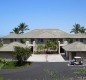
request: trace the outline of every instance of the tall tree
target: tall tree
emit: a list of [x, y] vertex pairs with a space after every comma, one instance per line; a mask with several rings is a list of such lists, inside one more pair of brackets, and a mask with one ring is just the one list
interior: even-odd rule
[[80, 33], [86, 33], [86, 28], [82, 27], [80, 29]]
[[86, 28], [82, 27], [80, 24], [77, 24], [73, 25], [73, 28], [70, 33], [72, 33], [72, 32], [76, 34], [79, 33], [86, 33]]
[[19, 34], [19, 28], [17, 27], [16, 26], [13, 30], [14, 33]]
[[30, 29], [28, 29], [28, 25], [26, 25], [26, 24], [22, 22], [22, 23], [19, 24], [19, 26], [14, 28], [13, 31], [14, 33], [18, 34], [25, 33], [23, 32]]
[[24, 33], [24, 31], [29, 30], [28, 27], [29, 26], [24, 23], [20, 23], [20, 25], [18, 26], [20, 33]]
[[72, 26], [74, 27], [73, 28], [70, 33], [75, 33], [75, 34], [80, 32], [80, 24], [76, 24]]

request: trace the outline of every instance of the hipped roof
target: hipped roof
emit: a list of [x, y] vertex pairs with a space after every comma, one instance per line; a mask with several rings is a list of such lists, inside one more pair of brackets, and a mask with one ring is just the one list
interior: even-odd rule
[[69, 51], [86, 51], [86, 44], [79, 42], [76, 42], [69, 44], [63, 47], [64, 50]]
[[13, 42], [9, 44], [1, 47], [0, 50], [1, 51], [14, 51], [15, 46], [24, 47], [25, 49], [26, 45], [23, 44], [18, 42]]

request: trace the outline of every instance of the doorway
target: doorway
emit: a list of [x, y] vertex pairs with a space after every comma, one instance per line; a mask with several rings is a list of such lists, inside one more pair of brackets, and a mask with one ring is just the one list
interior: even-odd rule
[[76, 52], [72, 52], [72, 59], [76, 56]]
[[64, 53], [64, 48], [63, 50], [62, 46], [60, 46], [60, 53]]

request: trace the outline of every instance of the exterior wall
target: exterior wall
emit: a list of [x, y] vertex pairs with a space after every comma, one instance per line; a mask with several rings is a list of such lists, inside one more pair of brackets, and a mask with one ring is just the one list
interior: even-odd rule
[[[80, 38], [76, 38], [78, 39], [74, 38], [73, 41], [73, 42], [77, 41], [81, 42], [80, 39]], [[83, 39], [83, 43], [85, 43], [86, 45], [86, 38], [82, 38]]]
[[[34, 39], [32, 37], [32, 39], [27, 39], [30, 43], [31, 45], [33, 42], [34, 41], [37, 43], [35, 44], [43, 44], [47, 42], [49, 40], [55, 39], [54, 38], [49, 39], [45, 38], [38, 38]], [[11, 43], [11, 39], [3, 39], [3, 44], [7, 44]], [[66, 41], [66, 39], [61, 39], [63, 38], [59, 39], [57, 39], [55, 40], [59, 41], [62, 43], [60, 44], [64, 46], [64, 41]], [[21, 42], [21, 39], [13, 39], [13, 41]], [[40, 41], [40, 39], [43, 39], [43, 42]], [[33, 39], [33, 40], [33, 41], [31, 40]], [[61, 40], [62, 41], [60, 41], [60, 40]]]
[[67, 59], [69, 59], [69, 55], [67, 51], [65, 51], [65, 55]]
[[[36, 44], [45, 44], [48, 40], [52, 40], [53, 39], [41, 38], [37, 38], [32, 40], [36, 42]], [[31, 39], [29, 39], [29, 42], [32, 43]], [[43, 39], [43, 42], [40, 41], [40, 39]], [[56, 40], [58, 40], [57, 38]]]
[[3, 39], [3, 44], [9, 44], [10, 42], [10, 40], [8, 39]]
[[77, 51], [76, 56], [84, 57], [82, 58], [86, 59], [86, 52], [78, 52]]
[[86, 45], [86, 39], [83, 39], [83, 41]]
[[10, 59], [13, 60], [14, 58], [13, 54], [11, 53], [13, 52], [0, 52], [0, 58]]
[[43, 39], [43, 42], [40, 41], [40, 39], [34, 39], [36, 40], [36, 44], [45, 44], [46, 43], [48, 39]]
[[[47, 39], [47, 38], [36, 38], [36, 39], [33, 39], [33, 38], [32, 39], [28, 39], [28, 41], [27, 41], [28, 43], [27, 43], [27, 46], [29, 44], [29, 45], [33, 45], [33, 41], [35, 41], [35, 46], [33, 48], [36, 51], [37, 47], [38, 44], [45, 44], [48, 40], [53, 40], [54, 38], [51, 39]], [[57, 40], [59, 42], [59, 53], [60, 53], [60, 46], [62, 47], [63, 46], [67, 45], [68, 43], [67, 43], [66, 39], [63, 39], [61, 38], [61, 39], [54, 39]], [[43, 39], [43, 42], [41, 42], [38, 40]], [[61, 41], [60, 41], [61, 40]], [[29, 42], [28, 41], [29, 41]]]
[[[3, 39], [3, 44], [7, 44], [11, 43], [11, 41], [11, 39]], [[17, 41], [17, 42], [21, 42], [21, 39], [13, 39], [13, 41], [12, 42]]]
[[[76, 52], [76, 56], [79, 56], [83, 58], [84, 59], [86, 59], [86, 52]], [[72, 52], [66, 52], [65, 55], [66, 53], [66, 58], [69, 58], [67, 59], [72, 60]]]

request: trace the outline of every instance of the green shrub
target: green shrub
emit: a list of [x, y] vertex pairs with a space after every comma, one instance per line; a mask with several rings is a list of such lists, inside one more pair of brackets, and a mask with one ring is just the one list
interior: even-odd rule
[[15, 57], [18, 61], [17, 62], [18, 65], [22, 65], [27, 59], [28, 58], [30, 57], [32, 53], [30, 48], [26, 48], [15, 46], [15, 48], [14, 52], [13, 52]]

